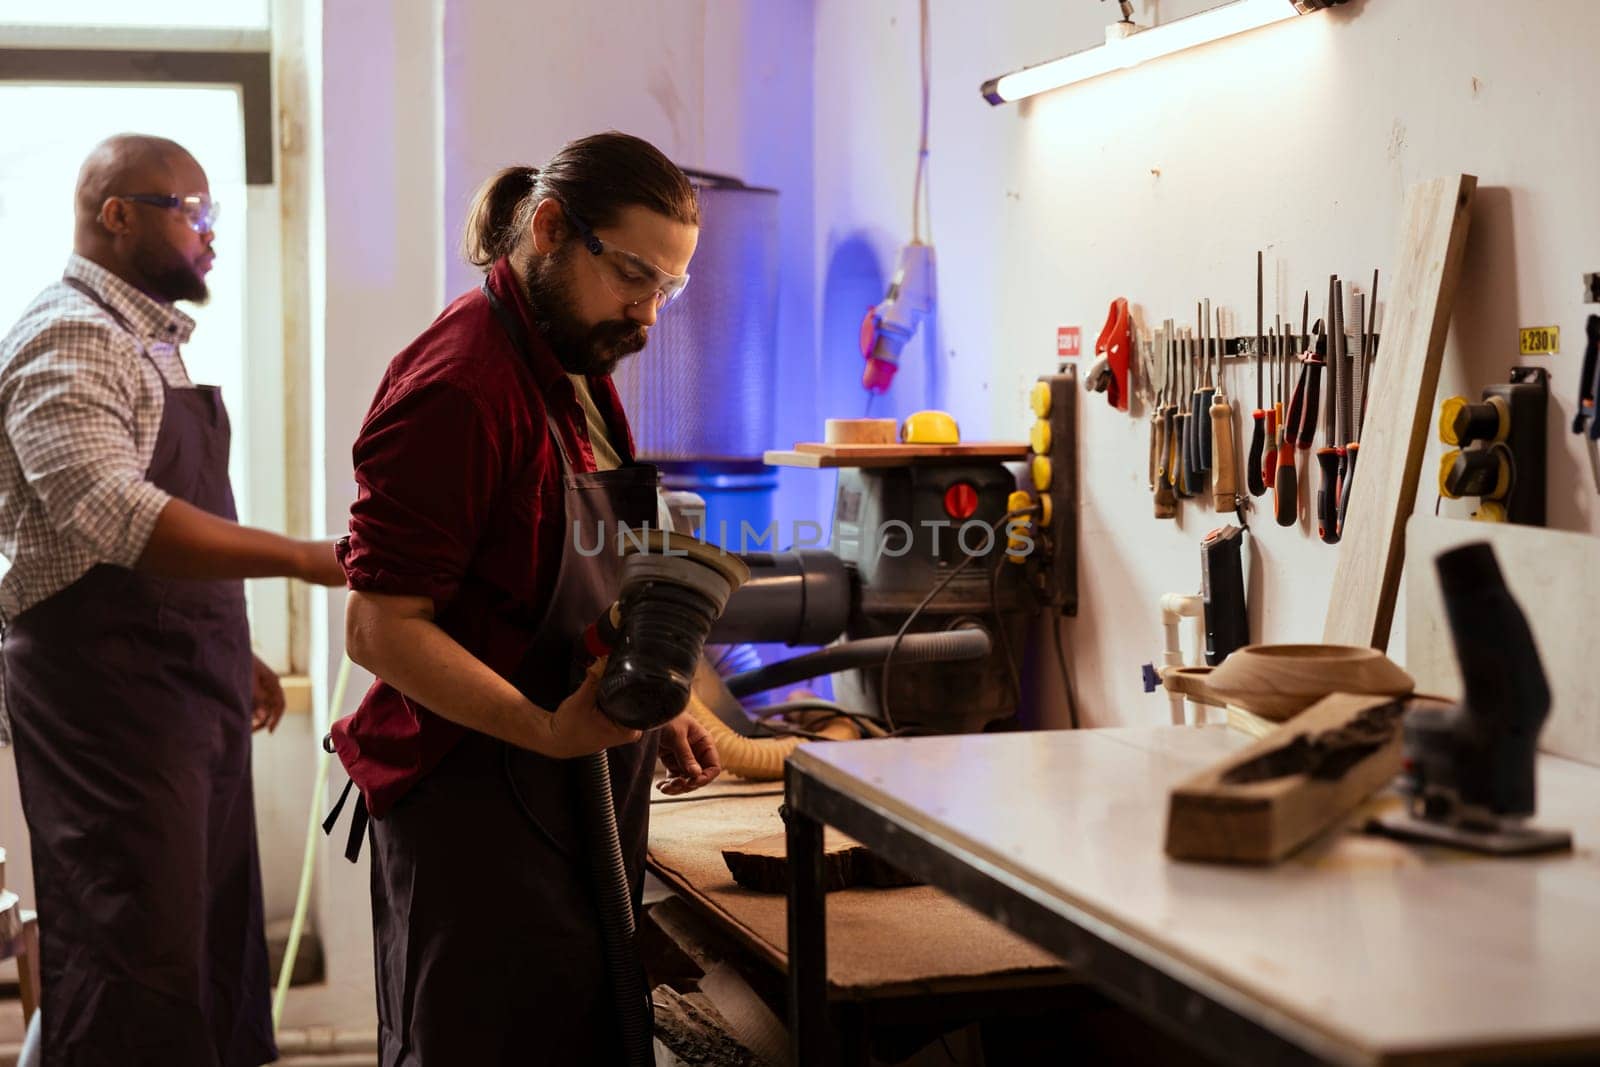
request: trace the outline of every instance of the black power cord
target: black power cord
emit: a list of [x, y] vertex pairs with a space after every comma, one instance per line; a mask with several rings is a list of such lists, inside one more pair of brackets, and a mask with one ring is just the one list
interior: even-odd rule
[[[889, 700], [891, 670], [894, 654], [915, 620], [931, 601], [974, 561], [982, 557], [978, 554], [967, 553], [963, 545], [965, 558], [945, 575], [911, 611], [896, 633], [895, 637], [883, 661], [880, 679], [880, 711], [887, 727], [893, 732], [898, 732], [893, 719]], [[1012, 520], [1039, 511], [1038, 504], [1010, 511], [990, 525], [991, 535], [997, 535], [1001, 527]], [[998, 565], [1005, 563], [1002, 557]]]
[[1068, 705], [1070, 727], [1077, 730], [1080, 726], [1078, 710], [1071, 675], [1062, 645], [1061, 619], [1059, 614], [1052, 613], [1052, 633], [1058, 667]]
[[1014, 700], [1013, 716], [1020, 711], [1022, 696], [1020, 684], [1020, 669], [1011, 647], [1007, 628], [998, 603], [999, 592], [998, 588], [999, 576], [1006, 563], [1008, 558], [1003, 552], [990, 572], [989, 587], [991, 610], [994, 618], [1002, 652], [1009, 674]]

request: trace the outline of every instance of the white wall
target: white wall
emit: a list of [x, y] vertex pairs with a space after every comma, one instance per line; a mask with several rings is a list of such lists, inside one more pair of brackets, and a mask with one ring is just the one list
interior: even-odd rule
[[[1401, 195], [1409, 183], [1460, 170], [1479, 176], [1478, 200], [1441, 383], [1441, 397], [1501, 380], [1518, 360], [1516, 327], [1560, 323], [1564, 349], [1558, 357], [1526, 360], [1552, 370], [1550, 526], [1600, 532], [1600, 507], [1586, 458], [1566, 430], [1575, 397], [1585, 309], [1579, 302], [1579, 274], [1600, 264], [1595, 217], [1586, 191], [1600, 158], [1588, 105], [1600, 84], [1586, 47], [1600, 31], [1600, 7], [1582, 0], [1360, 0], [1017, 104], [992, 109], [977, 93], [985, 78], [1098, 43], [1115, 5], [1027, 0], [991, 6], [932, 0], [932, 191], [941, 288], [936, 354], [908, 351], [905, 363], [937, 366], [934, 390], [905, 371], [891, 396], [900, 416], [933, 398], [959, 416], [970, 439], [1024, 437], [1026, 385], [1053, 367], [1055, 326], [1077, 323], [1091, 345], [1111, 298], [1125, 294], [1151, 320], [1191, 321], [1197, 297], [1231, 307], [1253, 332], [1255, 250], [1266, 250], [1269, 311], [1296, 309], [1307, 287], [1318, 310], [1329, 272], [1362, 281], [1394, 262]], [[1226, 519], [1186, 504], [1180, 523], [1155, 521], [1144, 480], [1149, 428], [1088, 395], [1081, 403], [1081, 614], [1067, 625], [1081, 709], [1091, 725], [1165, 722], [1165, 701], [1141, 692], [1138, 668], [1159, 652], [1161, 632], [1154, 606], [1163, 591], [1197, 591], [1199, 539]], [[870, 5], [818, 0], [816, 65], [818, 266], [824, 280], [840, 246], [865, 233], [887, 261], [909, 224], [915, 120], [917, 5], [911, 0]], [[1320, 640], [1336, 553], [1305, 526], [1281, 529], [1258, 507], [1250, 610], [1257, 640]], [[824, 309], [822, 393], [842, 409], [856, 402], [839, 380], [856, 372], [850, 360], [829, 361], [840, 342]], [[1049, 662], [1039, 668], [1046, 721], [1066, 720]], [[1240, 372], [1231, 392], [1253, 398], [1253, 373]], [[1433, 507], [1432, 475], [1425, 472], [1418, 508]], [[1434, 441], [1422, 469], [1436, 471], [1439, 445]], [[1390, 648], [1401, 653], [1402, 619]]]

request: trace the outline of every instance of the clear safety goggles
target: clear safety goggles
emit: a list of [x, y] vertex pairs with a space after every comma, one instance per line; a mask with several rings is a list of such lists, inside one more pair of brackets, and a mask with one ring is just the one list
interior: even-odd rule
[[134, 194], [122, 196], [117, 198], [144, 204], [171, 209], [177, 209], [183, 213], [189, 226], [199, 234], [213, 230], [220, 212], [220, 204], [203, 194], [181, 196], [168, 194]]
[[630, 306], [654, 299], [657, 308], [662, 309], [671, 304], [682, 294], [689, 281], [689, 274], [672, 275], [662, 271], [638, 255], [605, 243], [587, 223], [569, 211], [568, 215], [591, 255], [591, 260], [604, 285], [617, 299]]

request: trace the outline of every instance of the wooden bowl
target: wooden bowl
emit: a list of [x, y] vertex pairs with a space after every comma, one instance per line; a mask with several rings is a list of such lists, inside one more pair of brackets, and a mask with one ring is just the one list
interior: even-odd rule
[[1230, 704], [1280, 723], [1333, 692], [1400, 696], [1412, 693], [1416, 684], [1410, 675], [1381, 652], [1370, 648], [1349, 646], [1291, 645], [1251, 645], [1236, 651], [1210, 673], [1207, 686]]
[[1196, 703], [1224, 708], [1227, 702], [1209, 686], [1209, 679], [1215, 668], [1208, 666], [1182, 666], [1178, 667], [1165, 667], [1160, 671], [1164, 686], [1168, 691], [1182, 695]]

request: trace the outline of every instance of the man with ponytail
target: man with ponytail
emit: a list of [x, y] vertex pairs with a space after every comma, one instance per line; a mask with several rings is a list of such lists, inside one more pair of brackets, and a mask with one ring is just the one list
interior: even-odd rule
[[354, 714], [334, 724], [331, 742], [359, 791], [349, 853], [353, 858], [369, 813], [381, 1060], [384, 1067], [626, 1063], [622, 1020], [645, 1006], [617, 1004], [608, 981], [576, 758], [606, 750], [628, 890], [638, 908], [651, 780], [658, 755], [668, 769], [664, 792], [684, 793], [714, 779], [720, 768], [710, 739], [687, 715], [642, 736], [609, 720], [595, 705], [597, 671], [581, 671], [578, 640], [616, 593], [614, 554], [589, 557], [574, 550], [573, 530], [656, 522], [656, 471], [633, 460], [631, 432], [609, 375], [620, 361], [643, 350], [657, 317], [683, 289], [700, 230], [697, 200], [685, 175], [648, 142], [613, 131], [569, 143], [541, 168], [510, 167], [489, 178], [473, 200], [463, 242], [463, 255], [486, 272], [482, 285], [456, 299], [388, 368], [353, 450], [358, 496], [339, 556], [349, 580], [347, 652], [379, 678]]

